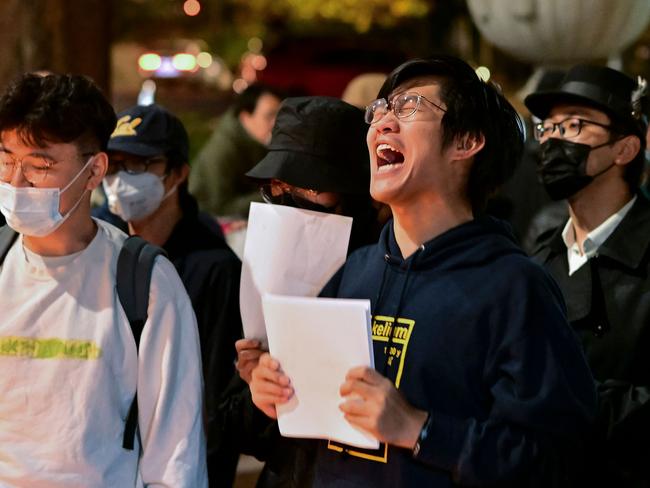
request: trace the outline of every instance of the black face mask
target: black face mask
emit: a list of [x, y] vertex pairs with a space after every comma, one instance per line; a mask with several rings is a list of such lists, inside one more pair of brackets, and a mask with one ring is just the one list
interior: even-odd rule
[[611, 168], [614, 163], [595, 175], [586, 175], [586, 166], [589, 155], [592, 150], [611, 144], [611, 141], [593, 147], [586, 144], [572, 142], [562, 139], [550, 138], [540, 146], [541, 152], [537, 170], [539, 180], [543, 185], [550, 197], [554, 200], [566, 199], [585, 187], [589, 184], [598, 176]]

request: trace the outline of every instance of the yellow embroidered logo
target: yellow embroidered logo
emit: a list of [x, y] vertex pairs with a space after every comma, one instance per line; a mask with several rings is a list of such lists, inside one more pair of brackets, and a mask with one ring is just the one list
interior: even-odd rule
[[42, 339], [38, 338], [22, 337], [0, 337], [0, 356], [5, 356], [26, 357], [36, 359], [72, 359], [95, 360], [102, 356], [102, 350], [97, 345], [90, 341], [76, 340], [68, 340], [53, 338]]
[[138, 117], [132, 120], [130, 115], [126, 115], [118, 119], [115, 130], [111, 135], [111, 138], [118, 136], [133, 136], [137, 135], [135, 128], [142, 122], [142, 118]]

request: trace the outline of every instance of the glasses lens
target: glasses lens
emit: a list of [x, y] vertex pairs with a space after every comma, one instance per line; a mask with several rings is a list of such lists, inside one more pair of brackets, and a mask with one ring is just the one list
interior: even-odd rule
[[9, 181], [13, 176], [16, 166], [20, 164], [24, 179], [31, 183], [40, 183], [44, 181], [53, 163], [49, 159], [29, 157], [23, 159], [19, 162], [6, 153], [0, 151], [0, 180]]
[[374, 101], [368, 106], [366, 107], [365, 118], [366, 123], [371, 124], [377, 122], [384, 116], [388, 109], [388, 105], [385, 99], [381, 98]]
[[546, 131], [544, 124], [545, 123], [538, 123], [534, 125], [534, 129], [533, 134], [535, 139], [538, 140], [542, 139]]
[[560, 123], [559, 128], [560, 126], [560, 133], [563, 137], [570, 138], [575, 137], [580, 134], [582, 123], [581, 125], [581, 120], [576, 118], [571, 118], [573, 119], [568, 119]]
[[394, 98], [393, 105], [395, 113], [398, 118], [406, 118], [415, 113], [418, 107], [419, 101], [419, 95], [415, 94], [404, 94]]
[[146, 161], [139, 159], [128, 159], [123, 162], [123, 166], [126, 172], [132, 174], [139, 174], [143, 173], [147, 171], [147, 166]]
[[285, 204], [286, 199], [287, 201], [286, 195], [282, 188], [276, 185], [269, 183], [260, 185], [260, 193], [263, 199], [266, 203], [277, 204]]
[[15, 163], [11, 157], [6, 153], [0, 151], [0, 179], [6, 181], [10, 180], [14, 169]]
[[119, 171], [124, 171], [130, 174], [137, 174], [144, 173], [147, 169], [147, 163], [145, 159], [139, 158], [109, 158], [109, 165], [108, 174], [113, 174]]
[[41, 158], [24, 158], [22, 161], [22, 171], [25, 179], [31, 183], [39, 183], [44, 181], [52, 164], [51, 161]]

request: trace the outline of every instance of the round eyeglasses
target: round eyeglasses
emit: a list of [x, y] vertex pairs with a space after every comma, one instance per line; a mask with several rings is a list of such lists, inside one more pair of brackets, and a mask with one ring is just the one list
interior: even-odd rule
[[[4, 149], [0, 149], [0, 181], [6, 182], [10, 182], [14, 175], [16, 168], [19, 167], [24, 179], [32, 184], [39, 184], [44, 182], [53, 166], [58, 162], [52, 158], [45, 156], [28, 155], [22, 158], [16, 157]], [[87, 153], [82, 153], [82, 157], [90, 157], [96, 153], [89, 152]]]
[[383, 98], [377, 99], [367, 106], [365, 112], [365, 122], [369, 124], [374, 124], [379, 122], [391, 109], [397, 118], [402, 119], [408, 118], [417, 112], [420, 106], [422, 100], [424, 100], [443, 112], [447, 111], [438, 104], [415, 92], [407, 92], [395, 96], [390, 102]]
[[305, 189], [283, 184], [271, 183], [267, 183], [260, 186], [260, 193], [263, 199], [267, 203], [289, 206], [309, 210], [323, 211], [330, 212], [334, 209], [320, 204], [316, 201], [321, 192], [310, 189]]
[[55, 163], [55, 161], [44, 157], [27, 156], [23, 158], [17, 158], [10, 154], [4, 151], [0, 151], [0, 181], [9, 182], [13, 177], [16, 167], [20, 167], [24, 179], [33, 184], [37, 184], [43, 182], [46, 178], [49, 170]]
[[558, 122], [552, 122], [549, 118], [539, 123], [534, 126], [534, 136], [536, 140], [541, 140], [549, 136], [557, 129], [559, 136], [562, 138], [570, 139], [576, 137], [580, 134], [582, 129], [585, 124], [595, 125], [611, 131], [611, 126], [597, 122], [584, 119], [577, 117], [570, 117]]
[[124, 171], [129, 174], [141, 174], [147, 172], [150, 166], [154, 164], [167, 162], [167, 158], [164, 156], [156, 156], [149, 158], [145, 158], [133, 155], [134, 156], [109, 156], [109, 163], [106, 175], [111, 175], [116, 173], [119, 171]]

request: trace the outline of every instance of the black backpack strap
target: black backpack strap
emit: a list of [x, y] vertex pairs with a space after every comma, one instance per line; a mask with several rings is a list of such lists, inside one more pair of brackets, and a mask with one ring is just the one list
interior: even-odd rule
[[[131, 236], [125, 240], [118, 258], [116, 282], [118, 297], [129, 321], [135, 342], [138, 350], [141, 335], [147, 319], [147, 314], [151, 276], [156, 256], [164, 254], [163, 250], [147, 242], [138, 236]], [[123, 448], [130, 450], [134, 449], [134, 442], [138, 419], [137, 389], [127, 417], [123, 439]]]
[[0, 265], [3, 262], [9, 250], [14, 242], [18, 236], [17, 232], [7, 225], [3, 225], [5, 226], [0, 227]]

